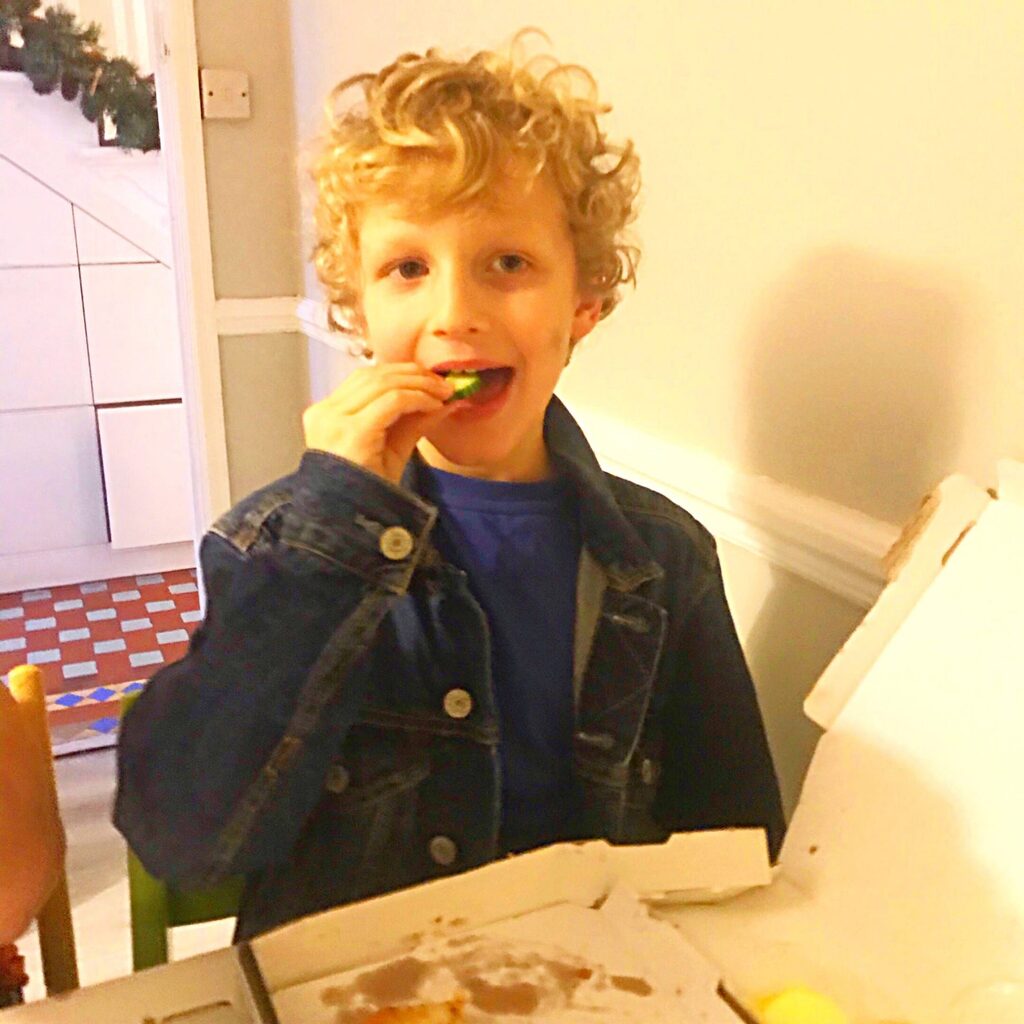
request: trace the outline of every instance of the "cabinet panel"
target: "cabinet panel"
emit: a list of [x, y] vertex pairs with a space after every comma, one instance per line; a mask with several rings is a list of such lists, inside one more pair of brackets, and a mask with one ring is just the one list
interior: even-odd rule
[[0, 479], [4, 482], [3, 499], [0, 503], [0, 550], [7, 554], [101, 544], [107, 541], [106, 519], [94, 409], [86, 407], [0, 413]]
[[97, 410], [111, 539], [113, 548], [128, 548], [190, 540], [193, 532], [191, 498], [191, 483], [187, 439], [187, 428], [183, 404], [126, 407]]
[[92, 398], [80, 286], [77, 267], [56, 268], [0, 269], [0, 411], [19, 409], [92, 404]]
[[172, 272], [160, 263], [131, 265], [82, 266], [81, 272], [94, 395], [97, 404], [182, 397], [182, 375]]
[[76, 265], [77, 259], [71, 204], [7, 160], [0, 159], [0, 194], [3, 198], [3, 229], [0, 233], [0, 267]]

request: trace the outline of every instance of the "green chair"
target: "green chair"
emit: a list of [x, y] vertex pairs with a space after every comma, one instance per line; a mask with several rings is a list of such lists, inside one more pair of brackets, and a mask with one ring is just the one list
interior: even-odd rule
[[[215, 887], [197, 890], [178, 890], [155, 878], [147, 872], [130, 847], [127, 853], [132, 941], [133, 970], [137, 971], [168, 962], [168, 931], [173, 927], [222, 919], [237, 916], [244, 880], [241, 876], [231, 877]], [[121, 714], [125, 714], [140, 691], [121, 697]]]

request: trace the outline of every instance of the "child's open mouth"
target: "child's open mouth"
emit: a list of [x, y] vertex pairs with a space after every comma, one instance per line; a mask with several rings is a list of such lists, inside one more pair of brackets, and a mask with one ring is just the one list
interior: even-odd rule
[[455, 393], [449, 401], [476, 407], [485, 407], [504, 394], [514, 375], [514, 371], [510, 366], [469, 371], [455, 371], [445, 374], [455, 386]]

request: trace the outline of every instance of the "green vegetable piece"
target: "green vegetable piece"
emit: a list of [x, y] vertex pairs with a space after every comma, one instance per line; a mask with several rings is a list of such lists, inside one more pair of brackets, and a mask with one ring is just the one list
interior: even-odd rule
[[449, 401], [453, 401], [469, 397], [481, 389], [484, 384], [483, 375], [474, 371], [459, 371], [446, 374], [447, 379], [454, 385], [455, 390]]

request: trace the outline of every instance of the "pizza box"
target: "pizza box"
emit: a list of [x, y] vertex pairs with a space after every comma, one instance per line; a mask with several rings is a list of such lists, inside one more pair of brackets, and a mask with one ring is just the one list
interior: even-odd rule
[[[253, 940], [251, 946], [275, 1014], [275, 1024], [357, 1021], [379, 1006], [367, 1004], [357, 1015], [346, 1016], [362, 980], [382, 977], [382, 965], [418, 963], [420, 989], [377, 993], [383, 999], [418, 1002], [448, 998], [459, 980], [473, 984], [471, 975], [489, 978], [490, 990], [531, 988], [537, 1001], [525, 1015], [522, 1005], [507, 1019], [594, 1020], [571, 1015], [581, 1000], [593, 1011], [614, 1013], [604, 1019], [626, 1022], [634, 1010], [651, 1024], [663, 1020], [734, 1024], [744, 1019], [730, 1006], [728, 993], [720, 993], [718, 972], [671, 927], [658, 920], [658, 909], [692, 901], [714, 901], [772, 880], [763, 829], [732, 829], [677, 834], [661, 845], [614, 846], [602, 841], [560, 844], [493, 863], [468, 872], [301, 919]], [[577, 992], [567, 994], [562, 983], [575, 967], [589, 974]], [[471, 1003], [467, 1019], [505, 1020], [495, 1003], [492, 1017], [474, 1017]], [[616, 978], [631, 990], [616, 989]]]
[[[772, 877], [764, 831], [757, 829], [732, 829], [678, 834], [659, 845], [613, 846], [601, 841], [558, 845], [499, 861], [478, 869], [307, 917], [244, 943], [1, 1012], [5, 1024], [60, 1024], [102, 1020], [106, 1024], [312, 1024], [313, 1018], [340, 1024], [345, 1007], [322, 998], [322, 990], [343, 988], [348, 976], [395, 958], [407, 958], [417, 947], [466, 942], [477, 936], [535, 958], [540, 945], [549, 968], [533, 965], [550, 982], [552, 968], [591, 971], [588, 987], [613, 1000], [647, 1000], [641, 992], [650, 973], [684, 990], [695, 1024], [736, 1024], [745, 1018], [730, 1008], [730, 994], [719, 991], [718, 972], [673, 928], [658, 920], [670, 908], [689, 901], [714, 901], [743, 890], [768, 884]], [[513, 1019], [523, 1024], [531, 1018], [517, 1013]]]
[[826, 730], [815, 750], [771, 886], [717, 907], [686, 908], [674, 921], [723, 971], [727, 984], [745, 1000], [794, 984], [812, 985], [843, 999], [850, 1021], [926, 1024], [1019, 1024], [1024, 1021], [1024, 820], [1019, 811], [1024, 752], [1024, 465], [1001, 463], [999, 487], [989, 492], [958, 476], [944, 482], [892, 552], [892, 581], [807, 697], [806, 712]]

